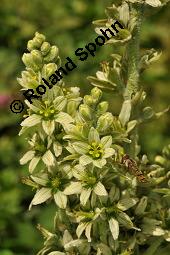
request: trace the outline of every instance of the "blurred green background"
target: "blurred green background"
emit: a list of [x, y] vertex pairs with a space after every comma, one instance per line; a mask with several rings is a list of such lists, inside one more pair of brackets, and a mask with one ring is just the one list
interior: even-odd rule
[[[45, 34], [49, 42], [58, 46], [60, 50], [60, 55], [64, 64], [66, 56], [72, 57], [79, 66], [64, 79], [69, 86], [81, 86], [82, 95], [90, 90], [91, 86], [85, 78], [89, 75], [94, 75], [99, 68], [100, 61], [106, 60], [110, 59], [109, 55], [117, 50], [111, 46], [102, 46], [97, 52], [95, 58], [89, 57], [86, 61], [82, 62], [74, 59], [74, 51], [79, 47], [84, 47], [86, 43], [92, 42], [96, 36], [91, 22], [96, 19], [105, 18], [104, 11], [105, 7], [110, 5], [113, 1], [107, 0], [61, 0], [49, 0], [45, 1], [35, 0], [1, 0], [0, 5], [0, 172], [0, 255], [33, 255], [41, 247], [43, 240], [39, 232], [36, 228], [37, 222], [52, 230], [52, 221], [55, 210], [55, 206], [38, 206], [28, 213], [28, 206], [33, 194], [30, 188], [21, 184], [21, 176], [27, 175], [27, 167], [19, 166], [19, 159], [26, 150], [26, 144], [24, 140], [17, 135], [20, 129], [20, 123], [22, 119], [22, 114], [17, 114], [11, 113], [9, 106], [11, 101], [19, 97], [20, 86], [17, 84], [16, 77], [19, 77], [24, 67], [21, 60], [22, 55], [26, 50], [27, 41], [34, 36], [35, 30]], [[170, 31], [169, 27], [170, 21], [170, 5], [163, 8], [152, 16], [148, 17], [143, 26], [142, 39], [142, 47], [147, 49], [152, 48], [161, 49], [163, 52], [161, 59], [147, 70], [141, 78], [141, 83], [147, 92], [147, 96], [146, 105], [152, 105], [156, 111], [160, 111], [167, 107], [170, 103]], [[170, 123], [169, 112], [159, 120], [143, 126], [140, 131], [140, 142], [142, 145], [142, 153], [147, 153], [150, 159], [161, 152], [162, 147], [170, 142]], [[104, 94], [105, 99], [108, 99], [111, 105], [110, 109], [115, 114], [119, 113], [121, 103], [120, 99], [113, 95]]]

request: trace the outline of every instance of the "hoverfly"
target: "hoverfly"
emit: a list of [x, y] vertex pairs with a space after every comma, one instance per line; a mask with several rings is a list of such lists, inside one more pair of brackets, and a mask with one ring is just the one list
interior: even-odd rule
[[146, 177], [144, 176], [142, 172], [138, 167], [136, 161], [130, 158], [129, 155], [125, 154], [122, 158], [121, 163], [122, 164], [134, 175], [137, 177], [138, 181], [142, 183], [146, 183], [147, 181]]

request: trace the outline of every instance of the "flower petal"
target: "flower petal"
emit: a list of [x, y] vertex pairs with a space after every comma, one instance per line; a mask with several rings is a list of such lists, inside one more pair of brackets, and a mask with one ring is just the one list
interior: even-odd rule
[[96, 167], [101, 168], [106, 164], [106, 160], [104, 159], [100, 159], [96, 160], [93, 160], [93, 163]]
[[73, 149], [78, 153], [80, 154], [84, 154], [88, 153], [88, 144], [84, 142], [74, 142], [72, 145]]
[[119, 235], [119, 225], [118, 221], [113, 218], [112, 217], [109, 221], [109, 224], [110, 230], [112, 234], [114, 240], [117, 240]]
[[88, 164], [92, 163], [92, 161], [93, 161], [91, 157], [87, 155], [82, 155], [79, 159], [79, 163], [83, 166], [87, 165]]
[[73, 118], [68, 114], [64, 112], [59, 112], [61, 113], [58, 113], [55, 119], [55, 121], [63, 125], [63, 126], [66, 125], [66, 128], [68, 124], [72, 122], [74, 122]]
[[80, 182], [73, 182], [67, 187], [66, 188], [63, 193], [66, 195], [78, 194], [81, 193], [82, 187]]
[[108, 194], [104, 186], [101, 182], [98, 182], [94, 189], [95, 194], [99, 196], [107, 196]]
[[103, 158], [108, 158], [115, 154], [115, 150], [112, 148], [106, 148], [102, 157]]
[[101, 142], [105, 149], [106, 148], [110, 148], [110, 147], [112, 144], [112, 137], [110, 136], [106, 136], [102, 138], [101, 141]]
[[50, 166], [54, 166], [54, 163], [55, 159], [51, 151], [49, 150], [45, 152], [45, 153], [42, 157], [42, 159], [45, 165]]
[[65, 209], [67, 204], [67, 196], [60, 191], [58, 191], [58, 192], [54, 194], [54, 198], [55, 202], [60, 208]]
[[47, 135], [51, 136], [54, 131], [55, 127], [55, 123], [54, 120], [49, 120], [47, 121], [43, 120], [42, 122], [42, 126], [44, 130]]
[[39, 162], [40, 161], [40, 157], [34, 157], [31, 161], [29, 165], [29, 172], [32, 173]]
[[90, 241], [91, 243], [91, 233], [92, 223], [91, 222], [89, 223], [88, 224], [85, 230], [85, 235], [87, 238], [89, 243]]
[[54, 142], [53, 147], [54, 153], [56, 157], [60, 156], [62, 152], [62, 147], [60, 143], [58, 142]]
[[30, 210], [33, 204], [34, 205], [40, 204], [48, 200], [51, 196], [51, 189], [49, 188], [40, 188], [42, 189], [38, 190], [34, 196], [34, 198], [33, 198], [29, 207]]
[[41, 116], [34, 114], [30, 116], [25, 119], [21, 124], [21, 126], [31, 127], [40, 123], [42, 118]]
[[94, 128], [92, 126], [89, 132], [88, 138], [89, 144], [94, 143], [92, 142], [100, 143], [100, 137], [98, 131]]
[[20, 160], [20, 164], [23, 165], [27, 163], [29, 161], [34, 157], [35, 151], [28, 151], [28, 152], [24, 154], [24, 155]]
[[85, 206], [85, 204], [86, 204], [88, 199], [89, 199], [91, 192], [92, 191], [91, 188], [87, 188], [89, 189], [83, 189], [80, 196], [80, 201], [83, 206]]

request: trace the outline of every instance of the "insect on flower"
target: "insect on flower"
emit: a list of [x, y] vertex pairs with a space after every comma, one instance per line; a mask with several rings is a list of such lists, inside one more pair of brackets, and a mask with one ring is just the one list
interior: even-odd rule
[[130, 158], [129, 155], [125, 154], [122, 158], [121, 163], [122, 164], [134, 175], [137, 177], [138, 181], [142, 183], [146, 183], [147, 181], [146, 177], [144, 176], [142, 172], [138, 167], [136, 161]]

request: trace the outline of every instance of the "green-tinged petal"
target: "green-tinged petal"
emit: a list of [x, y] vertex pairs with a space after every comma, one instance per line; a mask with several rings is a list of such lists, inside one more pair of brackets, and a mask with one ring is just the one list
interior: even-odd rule
[[59, 97], [55, 98], [54, 103], [53, 101], [56, 110], [60, 111], [59, 112], [63, 110], [66, 105], [67, 101], [67, 99], [63, 96], [57, 96]]
[[109, 221], [109, 224], [110, 230], [112, 234], [114, 240], [117, 240], [119, 235], [119, 225], [118, 221], [113, 218], [112, 217]]
[[110, 147], [112, 144], [112, 137], [110, 136], [106, 136], [102, 138], [101, 141], [101, 142], [105, 149], [106, 148], [110, 148]]
[[87, 155], [82, 155], [79, 159], [79, 163], [83, 166], [87, 165], [88, 164], [92, 163], [92, 161], [93, 161], [91, 157]]
[[46, 151], [44, 155], [43, 154], [42, 159], [45, 165], [50, 166], [54, 166], [55, 162], [54, 164], [55, 160], [55, 159], [51, 151], [49, 150], [47, 151]]
[[31, 205], [30, 203], [29, 209], [31, 209], [32, 205], [37, 205], [42, 203], [48, 200], [51, 196], [51, 189], [49, 188], [41, 188], [41, 189], [37, 191], [32, 201], [31, 200]]
[[29, 172], [32, 173], [36, 167], [40, 160], [40, 157], [34, 157], [31, 161], [29, 165]]
[[73, 118], [68, 114], [64, 112], [59, 112], [61, 113], [58, 113], [55, 119], [55, 121], [61, 124], [67, 128], [67, 124], [68, 125], [72, 122], [74, 122]]
[[90, 196], [91, 192], [91, 188], [87, 188], [89, 189], [82, 189], [82, 191], [80, 197], [80, 201], [83, 206], [85, 206], [85, 205], [87, 202]]
[[115, 150], [112, 148], [106, 148], [102, 157], [103, 158], [108, 158], [114, 155], [115, 154]]
[[96, 167], [101, 168], [106, 164], [106, 159], [99, 159], [97, 160], [93, 160], [93, 163]]
[[67, 205], [67, 196], [60, 191], [58, 191], [58, 192], [54, 194], [54, 198], [55, 202], [60, 208], [65, 209]]
[[123, 198], [125, 199], [121, 199], [118, 203], [117, 206], [120, 210], [124, 211], [127, 210], [132, 207], [137, 203], [139, 199], [135, 198]]
[[54, 142], [53, 147], [54, 153], [56, 157], [60, 156], [62, 152], [62, 147], [60, 143], [58, 142]]
[[20, 164], [23, 165], [25, 164], [29, 161], [34, 157], [35, 151], [29, 151], [25, 154], [24, 155], [20, 160]]
[[151, 6], [153, 7], [157, 7], [161, 6], [162, 2], [161, 4], [161, 1], [157, 0], [146, 0], [146, 3]]
[[87, 223], [83, 222], [84, 223], [80, 223], [77, 228], [76, 231], [76, 233], [77, 235], [79, 239], [85, 229], [87, 225]]
[[98, 182], [94, 189], [95, 194], [99, 196], [107, 196], [108, 194], [104, 186], [101, 182]]
[[35, 112], [37, 112], [41, 109], [37, 107], [33, 104], [30, 104], [28, 100], [25, 100], [25, 102], [28, 107]]
[[63, 240], [63, 244], [65, 245], [70, 242], [74, 240], [73, 239], [71, 235], [68, 230], [66, 230], [64, 231]]
[[89, 223], [88, 224], [85, 230], [85, 235], [87, 238], [89, 243], [90, 241], [91, 243], [91, 233], [92, 223], [91, 222]]
[[73, 182], [67, 187], [66, 188], [63, 193], [66, 195], [78, 194], [81, 193], [82, 187], [80, 182]]
[[54, 120], [49, 120], [47, 121], [43, 120], [42, 122], [42, 126], [46, 134], [50, 136], [53, 134], [55, 128], [55, 124]]
[[74, 142], [72, 145], [73, 149], [79, 154], [84, 154], [88, 153], [89, 148], [88, 150], [88, 144], [83, 142]]
[[133, 227], [133, 223], [130, 218], [126, 213], [122, 212], [120, 212], [117, 217], [118, 222], [122, 225], [128, 229], [134, 228]]
[[54, 251], [52, 252], [51, 252], [47, 255], [66, 255], [66, 253], [58, 251]]
[[125, 102], [124, 100], [121, 111], [119, 115], [119, 119], [123, 126], [127, 125], [125, 124], [129, 121], [131, 114], [131, 108], [132, 108], [131, 104], [131, 100], [126, 100]]
[[44, 173], [42, 175], [42, 173], [38, 176], [34, 176], [32, 175], [30, 176], [33, 181], [40, 185], [45, 186], [46, 186], [46, 185], [48, 182], [48, 174]]
[[31, 127], [40, 123], [42, 118], [41, 116], [34, 114], [30, 116], [25, 119], [21, 124], [21, 126], [30, 127]]
[[94, 143], [92, 142], [100, 143], [100, 137], [98, 131], [94, 128], [92, 126], [89, 132], [88, 139], [89, 144]]

